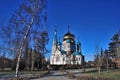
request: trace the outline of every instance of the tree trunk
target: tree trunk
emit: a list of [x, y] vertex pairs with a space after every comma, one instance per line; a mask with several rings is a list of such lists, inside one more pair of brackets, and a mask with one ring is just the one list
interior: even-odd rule
[[101, 70], [101, 64], [100, 57], [99, 55], [98, 67], [98, 74], [100, 74]]
[[31, 69], [29, 68], [30, 66], [30, 54], [31, 52], [30, 51], [32, 50], [28, 49], [27, 56], [26, 67], [27, 70]]
[[1, 70], [4, 71], [5, 63], [5, 56], [3, 54], [2, 59], [2, 61]]
[[31, 53], [32, 57], [32, 61], [31, 66], [31, 71], [35, 70], [34, 69], [34, 50], [32, 50], [32, 55]]
[[[16, 66], [16, 77], [18, 77], [19, 66], [22, 53], [23, 47], [25, 43], [25, 41], [27, 38], [29, 34], [31, 26], [29, 24], [25, 35], [24, 36], [22, 43], [19, 50], [18, 58]], [[33, 19], [32, 21], [31, 25], [33, 23]]]
[[109, 68], [108, 60], [107, 58], [107, 73]]
[[100, 74], [101, 69], [99, 65], [98, 70], [98, 74]]

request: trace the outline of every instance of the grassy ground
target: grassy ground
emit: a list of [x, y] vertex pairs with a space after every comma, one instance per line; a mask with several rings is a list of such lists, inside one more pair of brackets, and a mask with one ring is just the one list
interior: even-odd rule
[[96, 78], [102, 77], [103, 78], [112, 78], [116, 80], [120, 80], [120, 70], [113, 70], [109, 71], [108, 72], [106, 71], [102, 71], [99, 75], [97, 72], [91, 73], [93, 72], [89, 73], [88, 72], [88, 76], [90, 76]]
[[[49, 71], [20, 71], [19, 73], [19, 77], [22, 78], [38, 78], [43, 76], [49, 73], [47, 72]], [[13, 80], [11, 79], [15, 78], [15, 71], [0, 71], [0, 80], [3, 79], [1, 80], [6, 80], [10, 78], [10, 80]]]
[[[19, 74], [26, 74], [26, 73], [31, 74], [34, 73], [32, 74], [40, 72], [45, 72], [43, 71], [19, 71]], [[0, 75], [5, 74], [15, 74], [16, 71], [0, 71]]]
[[[14, 74], [15, 76], [15, 71], [0, 71], [0, 75], [3, 75], [12, 74], [10, 75]], [[41, 72], [39, 71], [19, 71], [19, 74], [33, 74], [37, 72]]]

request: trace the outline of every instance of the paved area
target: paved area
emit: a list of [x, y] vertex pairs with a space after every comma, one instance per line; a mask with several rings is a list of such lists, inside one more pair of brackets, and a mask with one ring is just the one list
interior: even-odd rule
[[[34, 79], [31, 80], [77, 80], [75, 79], [67, 79], [69, 78], [65, 76], [65, 73], [58, 71], [50, 71], [50, 74], [46, 76], [42, 77], [44, 78]], [[82, 76], [87, 75], [82, 73], [82, 74], [80, 73], [84, 71], [84, 70], [85, 69], [73, 69], [69, 70], [65, 70], [71, 72], [75, 74], [75, 76]], [[85, 70], [86, 71], [88, 71], [86, 72], [97, 70], [94, 68], [89, 68]]]
[[66, 77], [64, 72], [56, 71], [51, 71], [49, 75], [44, 76], [43, 78], [33, 79], [31, 80], [76, 80], [74, 79], [69, 79]]

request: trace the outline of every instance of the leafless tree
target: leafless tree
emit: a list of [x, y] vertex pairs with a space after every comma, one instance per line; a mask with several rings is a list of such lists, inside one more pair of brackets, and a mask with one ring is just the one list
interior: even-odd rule
[[36, 50], [38, 51], [36, 52], [39, 52], [42, 62], [42, 67], [44, 63], [44, 55], [47, 53], [49, 53], [49, 51], [46, 47], [46, 45], [47, 45], [49, 40], [47, 31], [42, 31], [38, 37], [40, 38], [37, 38], [34, 45]]
[[[26, 40], [29, 35], [31, 35], [29, 36], [35, 35], [31, 33], [36, 33], [39, 31], [36, 31], [41, 29], [37, 28], [40, 26], [42, 26], [41, 22], [42, 18], [40, 18], [43, 16], [44, 19], [45, 20], [46, 20], [46, 16], [44, 16], [42, 15], [41, 17], [42, 12], [43, 14], [43, 9], [45, 6], [44, 1], [46, 0], [28, 0], [27, 2], [22, 4], [19, 9], [16, 13], [14, 18], [13, 21], [14, 19], [17, 26], [18, 24], [18, 27], [17, 28], [21, 31], [19, 32], [23, 32], [23, 39], [21, 40], [21, 44], [19, 50], [18, 59], [16, 67], [16, 77], [18, 77], [18, 72], [20, 60], [23, 48]], [[37, 27], [33, 27], [35, 26], [39, 26]], [[23, 31], [24, 29], [24, 33]]]
[[14, 14], [13, 14], [8, 23], [6, 27], [5, 25], [6, 28], [3, 28], [2, 32], [3, 31], [5, 30], [5, 35], [7, 39], [5, 40], [12, 42], [12, 44], [9, 49], [12, 48], [17, 49], [13, 52], [18, 54], [13, 54], [17, 57], [16, 72], [16, 77], [18, 77], [18, 74], [20, 62], [22, 56], [22, 52], [23, 54], [25, 49], [26, 43], [27, 40], [29, 43], [29, 47], [30, 45], [33, 49], [33, 44], [35, 41], [35, 40], [43, 29], [41, 29], [45, 26], [47, 18], [46, 17], [45, 9], [46, 7], [46, 1], [44, 0], [27, 0], [21, 4]]
[[101, 68], [101, 59], [99, 50], [99, 46], [100, 45], [96, 44], [95, 49], [95, 57], [94, 62], [95, 66], [98, 70], [99, 75], [100, 74]]

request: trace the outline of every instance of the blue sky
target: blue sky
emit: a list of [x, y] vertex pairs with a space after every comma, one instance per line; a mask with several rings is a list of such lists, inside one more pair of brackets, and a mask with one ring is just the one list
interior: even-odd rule
[[67, 32], [67, 26], [70, 25], [70, 29], [71, 33], [73, 33], [76, 37], [76, 39], [79, 35], [82, 46], [82, 52], [85, 56], [85, 59], [88, 60], [93, 60], [94, 58], [95, 47], [97, 43], [99, 46], [99, 48], [103, 48], [104, 49], [108, 48], [108, 43], [110, 42], [110, 38], [112, 37], [115, 32], [117, 32], [120, 27], [120, 1], [118, 0], [48, 0], [48, 21], [50, 28], [49, 33], [50, 33], [50, 41], [49, 45], [52, 45], [51, 41], [53, 37], [52, 34], [53, 36], [54, 25], [56, 25], [57, 26], [58, 36], [60, 36], [62, 40], [62, 36]]
[[[79, 35], [80, 39], [82, 46], [82, 52], [85, 57], [86, 60], [93, 60], [94, 56], [93, 57], [95, 50], [95, 45], [98, 44], [99, 46], [99, 48], [103, 48], [104, 49], [108, 48], [108, 43], [110, 42], [110, 38], [112, 37], [114, 33], [118, 31], [120, 27], [120, 1], [118, 0], [47, 0], [47, 7], [48, 27], [49, 35], [50, 39], [49, 43], [47, 47], [51, 50], [52, 46], [53, 35], [54, 31], [54, 27], [55, 25], [57, 26], [58, 36], [60, 37], [61, 41], [63, 36], [68, 30], [67, 31], [67, 26], [70, 25], [70, 32], [74, 34], [76, 37], [76, 42]], [[12, 14], [22, 1], [23, 0], [1, 0], [0, 5], [0, 23], [3, 21], [7, 21], [9, 18], [11, 14]], [[50, 53], [45, 56], [50, 57], [51, 53]]]

